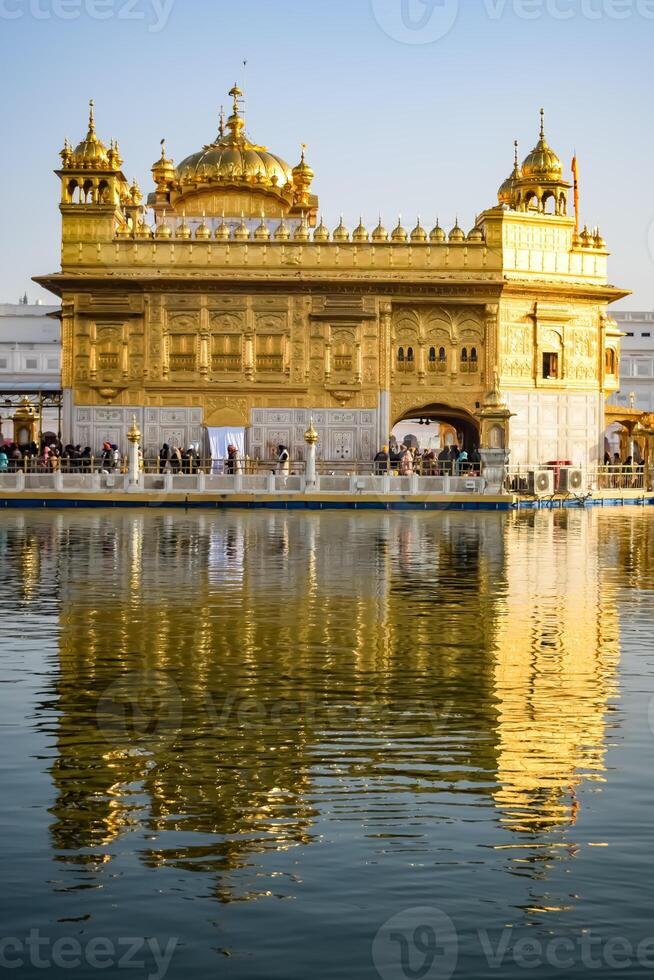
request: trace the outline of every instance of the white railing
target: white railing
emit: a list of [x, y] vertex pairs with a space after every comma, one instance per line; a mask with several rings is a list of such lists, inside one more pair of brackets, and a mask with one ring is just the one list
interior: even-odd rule
[[260, 495], [317, 493], [331, 495], [414, 496], [418, 495], [483, 494], [486, 480], [477, 475], [421, 477], [417, 474], [402, 476], [355, 472], [318, 473], [314, 483], [308, 483], [303, 467], [296, 464], [289, 474], [273, 471], [249, 472], [245, 469], [232, 474], [197, 471], [192, 474], [174, 472], [168, 469], [161, 473], [142, 472], [137, 485], [131, 485], [129, 475], [119, 471], [84, 473], [18, 471], [0, 474], [0, 492], [87, 493], [106, 493], [130, 491], [141, 491], [165, 494]]

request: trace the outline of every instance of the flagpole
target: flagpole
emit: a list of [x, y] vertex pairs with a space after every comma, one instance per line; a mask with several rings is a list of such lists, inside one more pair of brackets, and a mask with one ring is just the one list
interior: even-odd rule
[[575, 233], [579, 235], [579, 191], [578, 168], [578, 163], [575, 149], [572, 164], [572, 168], [574, 184], [574, 199], [575, 221]]

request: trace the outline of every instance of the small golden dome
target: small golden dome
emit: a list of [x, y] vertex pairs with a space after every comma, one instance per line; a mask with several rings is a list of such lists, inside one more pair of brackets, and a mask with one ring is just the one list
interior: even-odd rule
[[174, 179], [175, 175], [174, 161], [166, 157], [165, 139], [161, 139], [161, 154], [159, 158], [153, 165], [151, 169], [154, 179], [157, 184]]
[[313, 238], [314, 242], [328, 242], [330, 239], [330, 234], [329, 230], [325, 224], [323, 219], [321, 218], [320, 224], [316, 228], [313, 234]]
[[221, 222], [216, 229], [214, 236], [216, 240], [221, 241], [228, 241], [231, 237], [229, 225], [225, 224], [224, 215]]
[[279, 224], [274, 234], [274, 239], [277, 241], [288, 241], [290, 238], [290, 232], [286, 224], [283, 215]]
[[343, 217], [342, 215], [339, 224], [332, 234], [333, 241], [338, 242], [344, 242], [349, 241], [350, 235], [344, 224]]
[[463, 230], [459, 225], [457, 216], [455, 225], [451, 230], [447, 239], [451, 242], [461, 242], [465, 241], [465, 234]]
[[205, 241], [211, 238], [211, 230], [207, 225], [205, 221], [205, 215], [202, 216], [202, 221], [197, 227], [195, 231], [195, 239], [199, 241]]
[[418, 217], [417, 222], [415, 228], [411, 232], [410, 238], [412, 242], [417, 242], [419, 243], [426, 242], [428, 237], [426, 231], [421, 224], [420, 217]]
[[234, 239], [238, 241], [245, 241], [249, 240], [250, 234], [249, 229], [245, 221], [244, 215], [242, 215], [239, 225], [235, 228], [234, 233]]
[[94, 114], [94, 102], [91, 98], [89, 105], [89, 123], [87, 135], [76, 147], [73, 154], [75, 165], [88, 168], [109, 168], [109, 153], [106, 147], [98, 137], [95, 129]]
[[24, 395], [13, 416], [13, 419], [17, 421], [22, 420], [31, 420], [35, 418], [37, 413], [36, 408], [29, 400], [28, 396]]
[[500, 204], [504, 204], [513, 205], [515, 192], [517, 183], [522, 177], [522, 171], [519, 164], [518, 157], [518, 140], [514, 141], [514, 167], [510, 176], [503, 182], [498, 191], [498, 200]]
[[359, 224], [353, 232], [352, 239], [355, 242], [369, 242], [369, 235], [363, 223], [361, 215]]
[[152, 236], [152, 230], [147, 221], [144, 214], [138, 224], [136, 231], [136, 237], [143, 239], [150, 239]]
[[155, 233], [155, 237], [159, 239], [170, 239], [172, 236], [172, 231], [170, 227], [166, 222], [165, 213], [160, 223], [156, 226]]
[[269, 241], [271, 236], [270, 230], [265, 220], [265, 217], [262, 213], [260, 224], [256, 228], [254, 232], [254, 239], [258, 241]]
[[471, 242], [484, 242], [484, 235], [482, 230], [479, 226], [475, 226], [469, 233], [466, 239]]
[[406, 242], [408, 239], [407, 233], [401, 223], [401, 215], [398, 219], [398, 224], [393, 230], [391, 234], [391, 240], [394, 242]]
[[305, 156], [306, 144], [303, 143], [300, 163], [294, 168], [292, 172], [295, 177], [298, 177], [312, 181], [315, 176], [315, 174], [313, 170], [306, 162]]
[[605, 240], [602, 237], [600, 233], [599, 228], [596, 227], [594, 237], [594, 246], [599, 249], [606, 249], [607, 245]]
[[438, 218], [437, 223], [430, 233], [429, 237], [431, 242], [436, 243], [442, 243], [446, 241], [446, 235], [444, 229], [440, 226]]
[[582, 247], [587, 248], [591, 248], [593, 245], [593, 237], [585, 225], [583, 229], [580, 236], [581, 242]]
[[187, 240], [191, 238], [191, 229], [186, 222], [184, 213], [182, 217], [181, 223], [179, 223], [176, 229], [175, 235], [176, 239]]
[[293, 241], [309, 241], [310, 237], [308, 225], [305, 217], [303, 214], [301, 220], [296, 228], [293, 237]]
[[562, 176], [562, 165], [560, 159], [547, 143], [544, 133], [544, 110], [541, 108], [541, 121], [540, 138], [536, 146], [526, 158], [522, 165], [522, 178], [536, 179], [543, 181], [559, 181]]
[[387, 231], [383, 225], [381, 215], [380, 215], [377, 227], [373, 230], [372, 235], [372, 240], [375, 242], [388, 242], [388, 235]]

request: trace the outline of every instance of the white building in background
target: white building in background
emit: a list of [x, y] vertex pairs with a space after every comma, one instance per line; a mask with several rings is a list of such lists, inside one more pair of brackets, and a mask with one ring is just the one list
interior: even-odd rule
[[641, 411], [654, 412], [654, 312], [612, 311], [612, 315], [624, 334], [621, 343], [620, 378], [620, 389], [610, 400], [614, 404], [630, 407], [633, 399], [633, 407]]
[[43, 431], [58, 432], [59, 410], [58, 405], [61, 389], [61, 340], [59, 320], [49, 315], [60, 310], [57, 305], [49, 306], [24, 302], [16, 304], [0, 304], [0, 431], [7, 438], [11, 438], [13, 429], [10, 419], [21, 398], [26, 394], [35, 405], [43, 404]]

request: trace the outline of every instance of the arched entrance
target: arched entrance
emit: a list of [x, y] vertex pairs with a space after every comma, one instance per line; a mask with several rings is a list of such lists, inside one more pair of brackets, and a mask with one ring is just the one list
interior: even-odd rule
[[479, 422], [466, 410], [439, 404], [431, 404], [406, 411], [395, 421], [391, 436], [395, 438], [399, 444], [408, 438], [416, 440], [420, 449], [434, 449], [455, 444], [469, 453], [479, 447]]

